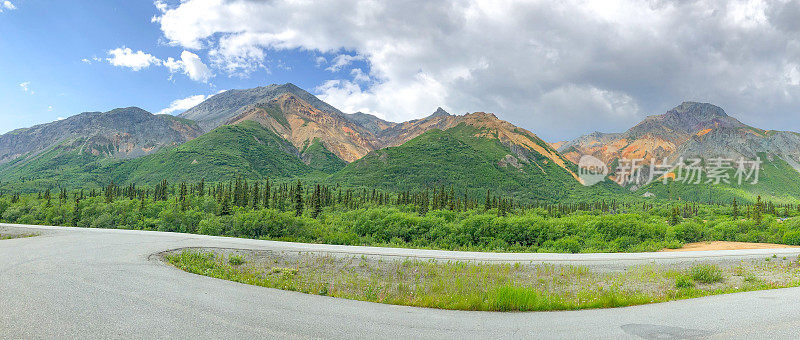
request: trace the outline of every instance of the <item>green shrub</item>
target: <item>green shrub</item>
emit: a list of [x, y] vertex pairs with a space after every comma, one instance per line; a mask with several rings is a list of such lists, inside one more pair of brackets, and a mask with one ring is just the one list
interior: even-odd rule
[[789, 231], [784, 234], [782, 238], [782, 242], [785, 244], [794, 245], [800, 245], [800, 231]]
[[702, 238], [702, 227], [700, 224], [693, 222], [686, 222], [675, 226], [675, 235], [678, 240], [688, 243], [700, 241]]
[[723, 279], [722, 270], [717, 267], [713, 265], [700, 265], [692, 268], [691, 271], [691, 278], [695, 281], [701, 283], [707, 284], [721, 282]]
[[228, 261], [229, 264], [234, 265], [240, 265], [245, 263], [246, 262], [244, 257], [240, 255], [230, 255]]
[[679, 289], [694, 288], [695, 284], [691, 277], [690, 277], [686, 275], [681, 275], [676, 278], [675, 286]]
[[207, 235], [218, 236], [223, 234], [223, 225], [218, 217], [214, 216], [199, 222], [199, 226], [198, 231], [200, 234]]

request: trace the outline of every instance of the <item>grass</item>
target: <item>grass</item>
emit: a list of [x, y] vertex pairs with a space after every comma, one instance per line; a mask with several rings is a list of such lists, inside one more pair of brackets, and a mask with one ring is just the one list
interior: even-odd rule
[[9, 239], [22, 238], [38, 236], [35, 234], [0, 234], [0, 240], [5, 240]]
[[694, 281], [707, 284], [720, 282], [723, 281], [723, 277], [722, 270], [715, 266], [711, 265], [699, 265], [691, 269], [691, 277]]
[[440, 262], [415, 260], [387, 261], [358, 257], [338, 257], [327, 255], [284, 253], [192, 249], [166, 254], [165, 260], [178, 268], [188, 272], [247, 284], [320, 295], [389, 304], [457, 310], [492, 311], [546, 311], [620, 307], [728, 293], [796, 286], [800, 285], [800, 264], [795, 260], [758, 261], [735, 266], [721, 267], [704, 264], [679, 269], [645, 265], [628, 268], [623, 272], [595, 272], [585, 267], [523, 264], [493, 264], [466, 262]]

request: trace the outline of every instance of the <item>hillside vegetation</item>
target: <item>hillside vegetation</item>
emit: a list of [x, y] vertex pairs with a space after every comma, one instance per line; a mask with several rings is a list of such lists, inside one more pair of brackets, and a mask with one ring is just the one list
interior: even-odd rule
[[378, 150], [351, 164], [330, 177], [332, 182], [351, 186], [395, 190], [415, 190], [420, 188], [445, 186], [478, 194], [491, 190], [526, 200], [550, 200], [616, 193], [623, 194], [622, 190], [614, 190], [611, 182], [592, 187], [584, 187], [570, 174], [550, 159], [540, 154], [529, 153], [529, 157], [521, 157], [496, 139], [475, 137], [483, 132], [479, 128], [462, 124], [444, 131], [431, 130], [399, 146]]
[[[289, 178], [309, 175], [315, 172], [313, 168], [303, 163], [299, 156], [299, 152], [294, 146], [259, 124], [251, 121], [247, 121], [240, 124], [222, 126], [196, 139], [177, 147], [151, 155], [123, 162], [113, 167], [114, 179], [119, 183], [155, 184], [165, 179], [169, 181], [190, 181], [204, 178], [212, 182], [227, 180], [238, 173], [250, 179], [281, 178]], [[320, 159], [325, 157], [324, 148], [318, 151]], [[333, 166], [325, 165], [328, 169]]]

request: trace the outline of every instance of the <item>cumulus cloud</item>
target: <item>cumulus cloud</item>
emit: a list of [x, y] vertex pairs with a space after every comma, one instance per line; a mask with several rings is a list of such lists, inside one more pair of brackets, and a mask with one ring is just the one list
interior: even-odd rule
[[6, 10], [16, 10], [17, 8], [14, 4], [9, 1], [2, 1], [0, 4], [0, 13], [1, 13]]
[[[181, 54], [180, 61], [170, 57], [166, 60], [162, 60], [150, 54], [140, 51], [133, 52], [130, 48], [124, 47], [107, 51], [111, 57], [106, 59], [111, 65], [129, 68], [135, 72], [153, 65], [166, 67], [172, 73], [184, 73], [191, 79], [195, 81], [208, 82], [214, 75], [207, 65], [205, 65], [197, 54], [184, 50]], [[84, 58], [83, 62], [91, 64], [92, 60]], [[92, 59], [98, 61], [97, 57]]]
[[121, 67], [129, 68], [134, 71], [138, 71], [148, 67], [154, 64], [158, 65], [162, 62], [153, 55], [140, 51], [133, 52], [130, 48], [124, 47], [109, 50], [107, 53], [110, 57], [106, 59], [111, 65]]
[[181, 72], [185, 74], [195, 81], [208, 82], [214, 75], [207, 65], [204, 64], [198, 55], [188, 51], [183, 51], [180, 60], [176, 60], [170, 57], [165, 62], [164, 60], [163, 65], [168, 68], [171, 73]]
[[181, 55], [181, 59], [183, 64], [184, 71], [192, 80], [206, 82], [214, 75], [210, 70], [201, 60], [199, 56], [191, 52], [187, 51], [183, 51]]
[[179, 113], [187, 110], [199, 104], [209, 97], [204, 95], [196, 95], [172, 101], [168, 107], [161, 110], [156, 114], [168, 114]]
[[[347, 70], [354, 57], [363, 58], [369, 70], [351, 71], [316, 88], [321, 98], [346, 111], [358, 110], [382, 114], [385, 119], [400, 120], [427, 116], [439, 105], [456, 112], [492, 111], [551, 140], [568, 138], [594, 130], [623, 130], [647, 115], [661, 113], [687, 99], [716, 103], [746, 122], [768, 128], [800, 129], [795, 115], [800, 103], [800, 89], [797, 62], [800, 58], [800, 4], [797, 0], [765, 1], [761, 0], [653, 1], [624, 0], [604, 2], [578, 0], [554, 1], [524, 1], [504, 0], [400, 1], [336, 0], [323, 2], [227, 0], [185, 0], [171, 7], [158, 3], [159, 14], [153, 18], [170, 44], [192, 50], [206, 50], [214, 65], [230, 73], [248, 73], [262, 66], [269, 50], [298, 49], [337, 57], [322, 62], [332, 71]], [[330, 13], [349, 13], [345, 16], [334, 16]]]

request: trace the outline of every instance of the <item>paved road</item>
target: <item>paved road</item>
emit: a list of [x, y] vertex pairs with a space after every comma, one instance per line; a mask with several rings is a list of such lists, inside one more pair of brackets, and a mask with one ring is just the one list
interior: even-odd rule
[[34, 230], [42, 236], [20, 239], [0, 240], [0, 338], [421, 338], [660, 338], [796, 338], [800, 330], [800, 289], [796, 288], [725, 295], [626, 308], [562, 312], [521, 313], [460, 312], [385, 305], [310, 295], [251, 286], [190, 274], [168, 266], [150, 255], [166, 250], [192, 246], [332, 252], [338, 254], [368, 254], [372, 256], [409, 256], [467, 260], [576, 263], [614, 269], [617, 263], [656, 262], [681, 263], [707, 257], [732, 261], [775, 254], [790, 256], [800, 253], [799, 249], [777, 249], [766, 251], [727, 251], [680, 253], [554, 255], [546, 254], [491, 254], [299, 244], [156, 232], [0, 225], [0, 230]]

